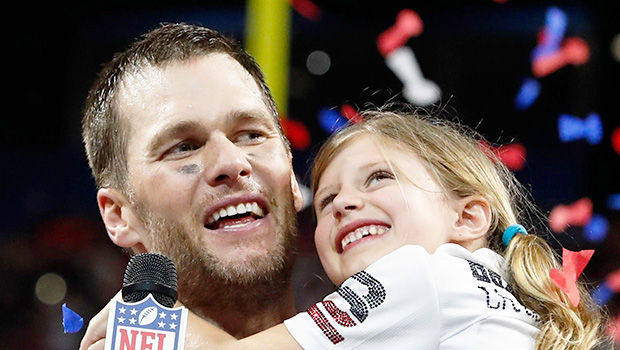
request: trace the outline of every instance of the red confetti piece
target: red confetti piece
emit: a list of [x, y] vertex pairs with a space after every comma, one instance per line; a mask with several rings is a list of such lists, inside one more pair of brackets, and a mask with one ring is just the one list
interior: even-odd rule
[[549, 217], [549, 227], [554, 232], [563, 232], [569, 225], [584, 226], [591, 220], [592, 216], [593, 206], [592, 201], [588, 198], [583, 198], [570, 205], [556, 205], [551, 211]]
[[607, 275], [605, 282], [610, 289], [615, 292], [620, 292], [620, 269], [617, 270]]
[[410, 9], [403, 9], [397, 15], [395, 24], [380, 34], [377, 39], [377, 48], [384, 58], [397, 48], [402, 46], [412, 37], [420, 35], [423, 30], [423, 23], [419, 15], [414, 11]]
[[340, 113], [347, 119], [353, 123], [358, 123], [363, 120], [362, 119], [361, 117], [353, 107], [347, 104], [344, 104], [341, 108]]
[[291, 0], [291, 3], [294, 9], [301, 15], [306, 18], [314, 21], [318, 21], [321, 16], [321, 12], [320, 8], [309, 0]]
[[480, 142], [479, 147], [486, 153], [495, 155], [506, 167], [512, 171], [519, 171], [524, 167], [526, 159], [526, 149], [524, 145], [520, 143], [516, 143], [495, 147], [491, 145], [486, 142]]
[[566, 293], [573, 306], [578, 306], [580, 299], [580, 295], [576, 283], [578, 277], [583, 271], [594, 253], [594, 250], [583, 250], [578, 252], [574, 252], [563, 248], [562, 257], [562, 270], [552, 268], [549, 274], [550, 277], [556, 286]]
[[612, 133], [611, 138], [612, 147], [615, 151], [616, 153], [620, 155], [620, 127], [616, 127]]
[[292, 148], [299, 150], [306, 149], [310, 145], [311, 141], [310, 133], [307, 128], [304, 124], [298, 121], [293, 120], [286, 118], [282, 118], [280, 119], [283, 131], [286, 136], [289, 140], [291, 144]]
[[590, 59], [590, 48], [586, 42], [579, 38], [568, 38], [564, 40], [562, 47], [558, 51], [539, 57], [532, 62], [532, 71], [534, 76], [539, 77], [546, 76], [569, 64], [574, 65], [583, 65]]

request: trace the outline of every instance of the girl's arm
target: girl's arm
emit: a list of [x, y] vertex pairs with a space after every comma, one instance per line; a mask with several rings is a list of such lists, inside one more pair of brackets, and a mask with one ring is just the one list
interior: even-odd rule
[[189, 311], [187, 323], [187, 331], [185, 341], [185, 350], [192, 350], [207, 349], [234, 350], [271, 349], [294, 350], [302, 350], [303, 348], [299, 345], [288, 331], [285, 325], [281, 323], [266, 330], [245, 338], [238, 340], [214, 325], [202, 319], [193, 313]]

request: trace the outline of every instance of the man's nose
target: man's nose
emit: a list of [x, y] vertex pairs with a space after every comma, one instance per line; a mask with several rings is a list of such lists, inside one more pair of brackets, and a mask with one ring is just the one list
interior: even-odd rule
[[333, 200], [332, 207], [332, 215], [337, 219], [347, 215], [353, 211], [361, 209], [363, 205], [363, 202], [359, 192], [353, 189], [348, 189], [342, 188]]
[[206, 181], [212, 186], [223, 184], [231, 185], [237, 182], [242, 178], [250, 175], [252, 170], [251, 166], [244, 151], [224, 135], [214, 135], [209, 141], [205, 150], [205, 170]]

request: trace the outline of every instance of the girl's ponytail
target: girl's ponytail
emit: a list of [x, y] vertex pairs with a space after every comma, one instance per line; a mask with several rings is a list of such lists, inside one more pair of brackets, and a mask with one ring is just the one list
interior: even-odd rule
[[563, 349], [591, 349], [606, 342], [607, 338], [604, 333], [606, 324], [602, 324], [601, 309], [592, 299], [582, 284], [578, 283], [581, 300], [577, 308], [572, 305], [567, 295], [554, 284], [549, 276], [549, 271], [553, 268], [561, 268], [558, 255], [543, 238], [530, 234], [517, 234], [510, 241], [505, 253], [507, 276], [513, 280], [509, 282], [513, 287], [515, 295], [526, 307], [540, 315], [540, 331], [537, 338], [536, 345], [536, 350]]

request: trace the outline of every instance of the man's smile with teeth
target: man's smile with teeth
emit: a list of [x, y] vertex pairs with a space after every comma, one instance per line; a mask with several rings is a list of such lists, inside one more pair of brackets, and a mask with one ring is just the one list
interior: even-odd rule
[[219, 209], [212, 214], [207, 223], [207, 228], [219, 228], [218, 221], [229, 219], [236, 222], [231, 222], [228, 224], [223, 224], [223, 227], [240, 226], [247, 224], [255, 219], [264, 217], [264, 210], [255, 202], [247, 202], [234, 205], [230, 205]]
[[361, 239], [366, 236], [371, 235], [380, 235], [384, 233], [390, 229], [389, 227], [378, 225], [371, 225], [367, 226], [360, 227], [351, 232], [344, 236], [341, 242], [342, 251], [344, 251], [347, 245]]

